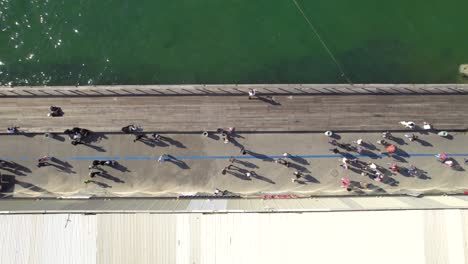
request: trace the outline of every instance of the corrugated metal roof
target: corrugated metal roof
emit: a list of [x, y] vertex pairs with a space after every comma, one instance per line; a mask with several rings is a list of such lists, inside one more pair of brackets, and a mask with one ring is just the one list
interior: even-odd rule
[[75, 263], [87, 263], [91, 264], [95, 263], [96, 249], [95, 243], [97, 234], [96, 216], [91, 216], [59, 214], [57, 215], [0, 215], [0, 228], [1, 232], [0, 241], [1, 263], [48, 263], [52, 264]]
[[110, 214], [88, 215], [79, 214], [17, 215], [0, 215], [0, 245], [1, 263], [81, 263], [92, 264], [110, 263], [114, 264], [143, 263], [197, 263], [243, 264], [248, 263], [348, 263], [353, 262], [378, 264], [395, 263], [466, 263], [468, 259], [468, 210], [451, 209], [446, 210], [358, 211], [336, 212], [275, 213], [183, 214]]

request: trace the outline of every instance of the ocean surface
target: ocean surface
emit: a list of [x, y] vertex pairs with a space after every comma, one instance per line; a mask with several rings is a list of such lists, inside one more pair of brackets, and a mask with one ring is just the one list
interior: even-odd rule
[[464, 82], [458, 73], [459, 64], [468, 63], [468, 0], [400, 0], [386, 1], [364, 0], [222, 0], [138, 0], [0, 0], [0, 85], [91, 85], [114, 84], [192, 84], [235, 83], [445, 83]]

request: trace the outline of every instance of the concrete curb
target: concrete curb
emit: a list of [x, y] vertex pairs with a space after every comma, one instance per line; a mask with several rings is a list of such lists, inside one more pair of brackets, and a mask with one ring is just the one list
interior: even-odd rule
[[238, 84], [214, 84], [210, 85], [126, 85], [104, 86], [19, 86], [15, 87], [5, 86], [0, 86], [0, 97], [96, 97], [105, 96], [109, 97], [122, 96], [231, 96], [247, 95], [249, 89], [255, 89], [262, 95], [372, 95], [419, 95], [464, 94], [468, 94], [468, 84], [356, 84], [352, 85], [346, 84]]

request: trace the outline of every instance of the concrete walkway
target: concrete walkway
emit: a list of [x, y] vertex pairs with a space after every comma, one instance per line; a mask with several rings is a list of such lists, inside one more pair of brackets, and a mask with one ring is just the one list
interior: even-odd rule
[[[421, 125], [423, 121], [431, 122], [437, 129], [467, 129], [468, 119], [467, 103], [468, 95], [353, 95], [343, 96], [333, 95], [311, 96], [275, 96], [271, 99], [265, 96], [250, 100], [245, 96], [152, 96], [130, 97], [121, 96], [113, 97], [27, 98], [0, 98], [0, 126], [5, 133], [8, 126], [19, 126], [23, 132], [62, 132], [66, 129], [78, 126], [98, 132], [118, 132], [122, 127], [132, 123], [142, 126], [147, 131], [180, 132], [214, 130], [220, 127], [236, 127], [238, 131], [323, 131], [327, 130], [348, 131], [377, 131], [402, 129], [399, 120], [413, 121]], [[48, 110], [51, 105], [61, 106], [66, 114], [62, 117], [47, 117]]]
[[[464, 133], [453, 133], [451, 138], [443, 138], [433, 134], [421, 134], [419, 142], [408, 142], [402, 133], [396, 133], [394, 142], [399, 152], [393, 159], [379, 152], [384, 149], [375, 142], [382, 137], [379, 133], [341, 133], [339, 142], [351, 143], [361, 137], [367, 144], [368, 151], [362, 155], [355, 153], [345, 154], [355, 156], [366, 162], [373, 162], [382, 167], [385, 176], [382, 183], [360, 175], [357, 169], [346, 170], [340, 167], [342, 156], [331, 153], [329, 139], [321, 133], [238, 134], [232, 143], [224, 144], [217, 135], [207, 138], [199, 134], [164, 134], [165, 140], [156, 143], [152, 141], [133, 142], [133, 135], [107, 134], [94, 134], [86, 145], [72, 146], [67, 136], [59, 135], [54, 139], [48, 139], [42, 136], [12, 135], [1, 136], [2, 146], [0, 153], [1, 159], [8, 161], [2, 165], [2, 197], [61, 196], [93, 195], [100, 196], [166, 196], [202, 193], [210, 194], [217, 188], [244, 195], [283, 194], [314, 195], [342, 195], [349, 194], [341, 185], [341, 177], [348, 177], [353, 181], [370, 183], [370, 189], [358, 191], [359, 194], [397, 194], [411, 192], [440, 193], [457, 193], [468, 189], [468, 177], [463, 159], [468, 157], [468, 136]], [[104, 174], [93, 178], [88, 177], [88, 167], [94, 159], [104, 160], [113, 159], [119, 161], [116, 167], [103, 166]], [[413, 165], [420, 169], [421, 177], [413, 177], [405, 173], [393, 173], [386, 168], [390, 162], [396, 162], [402, 169]], [[459, 164], [458, 169], [444, 167], [433, 155], [444, 151]], [[281, 157], [285, 151], [291, 154], [289, 168], [275, 163], [273, 159]], [[38, 168], [36, 160], [45, 155], [54, 157], [50, 166]], [[292, 183], [294, 170], [305, 173], [301, 183]], [[221, 170], [230, 164], [229, 159], [233, 155], [237, 160], [224, 175]], [[159, 164], [157, 160], [162, 153], [170, 155], [169, 160]], [[245, 178], [245, 172], [253, 171], [253, 178]], [[242, 147], [248, 150], [247, 155], [242, 155], [240, 151]], [[85, 185], [86, 179], [93, 180]]]

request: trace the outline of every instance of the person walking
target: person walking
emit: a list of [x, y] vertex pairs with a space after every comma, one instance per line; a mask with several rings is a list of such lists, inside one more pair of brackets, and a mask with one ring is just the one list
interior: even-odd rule
[[161, 135], [154, 133], [153, 132], [152, 136], [155, 141], [160, 141], [162, 137], [161, 136]]
[[249, 100], [256, 96], [257, 90], [255, 89], [249, 89], [248, 94], [249, 94], [248, 98]]
[[334, 149], [330, 149], [334, 154], [338, 154], [341, 152], [337, 149], [339, 148], [332, 148]]
[[408, 141], [411, 141], [412, 142], [417, 140], [418, 138], [419, 137], [414, 134], [408, 135], [410, 134], [405, 134], [404, 136], [410, 140]]
[[294, 173], [293, 173], [296, 178], [297, 179], [299, 179], [304, 176], [303, 175], [302, 173], [298, 171], [294, 171]]
[[161, 163], [165, 162], [168, 156], [167, 154], [163, 154], [158, 158], [158, 162]]

